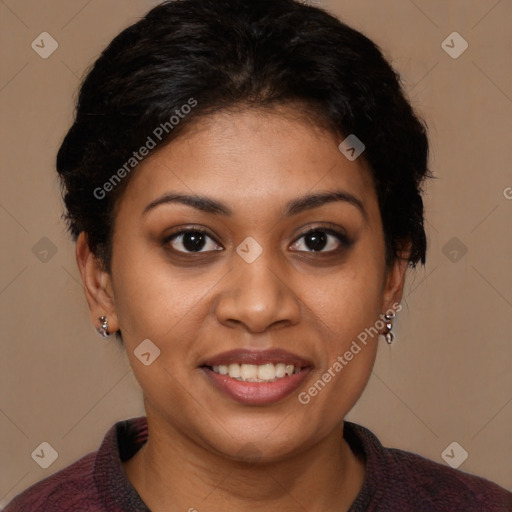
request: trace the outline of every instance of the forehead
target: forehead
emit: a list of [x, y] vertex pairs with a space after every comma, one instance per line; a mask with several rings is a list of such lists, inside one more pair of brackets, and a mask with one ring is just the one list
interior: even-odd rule
[[376, 198], [371, 174], [361, 157], [351, 162], [338, 150], [340, 138], [302, 118], [293, 118], [278, 112], [247, 111], [218, 113], [198, 120], [177, 139], [159, 149], [138, 165], [120, 201], [120, 210], [129, 203], [129, 210], [142, 212], [147, 205], [164, 193], [175, 192], [194, 194], [216, 198], [233, 205], [233, 209], [243, 214], [245, 207], [252, 216], [254, 207], [259, 204], [267, 208], [283, 204], [292, 198], [319, 191], [341, 189], [359, 197], [369, 209]]

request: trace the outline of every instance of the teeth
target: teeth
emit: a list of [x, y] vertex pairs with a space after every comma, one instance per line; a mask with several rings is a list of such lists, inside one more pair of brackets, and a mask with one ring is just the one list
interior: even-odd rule
[[239, 378], [241, 375], [240, 370], [240, 366], [237, 364], [230, 364], [228, 367], [228, 375], [235, 378]]
[[227, 375], [232, 378], [242, 381], [251, 382], [271, 382], [300, 372], [301, 368], [281, 363], [275, 364], [269, 363], [261, 365], [245, 364], [236, 364], [212, 366], [212, 370], [216, 373], [223, 375]]
[[258, 378], [258, 367], [255, 365], [246, 364], [242, 364], [240, 367], [240, 371], [242, 380], [249, 381], [253, 381]]
[[270, 364], [261, 365], [257, 367], [257, 377], [259, 380], [263, 380], [267, 381], [275, 379], [276, 375], [276, 372], [274, 364]]
[[275, 365], [275, 375], [277, 378], [281, 378], [285, 376], [286, 374], [286, 365], [282, 363], [277, 363], [279, 364]]

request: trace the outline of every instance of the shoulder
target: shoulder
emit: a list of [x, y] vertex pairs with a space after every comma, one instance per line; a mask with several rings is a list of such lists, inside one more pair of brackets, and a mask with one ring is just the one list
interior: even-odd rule
[[145, 441], [148, 435], [146, 418], [143, 416], [119, 421], [110, 427], [97, 451], [89, 453], [63, 469], [34, 484], [11, 500], [3, 512], [67, 512], [75, 510], [86, 510], [90, 512], [98, 512], [120, 510], [147, 510], [137, 493], [128, 480], [122, 464], [123, 460], [129, 459]]
[[392, 467], [397, 468], [393, 473], [397, 489], [403, 489], [405, 485], [411, 490], [409, 499], [413, 498], [421, 506], [430, 505], [424, 510], [463, 510], [467, 512], [499, 512], [512, 511], [512, 493], [488, 480], [433, 461], [413, 453], [391, 448], [384, 448], [385, 453]]
[[384, 512], [396, 512], [413, 510], [417, 512], [451, 512], [455, 511], [474, 512], [512, 512], [512, 493], [490, 481], [434, 461], [414, 453], [394, 448], [384, 447], [373, 433], [365, 427], [346, 421], [344, 433], [352, 449], [360, 453], [365, 453], [367, 474], [360, 502], [369, 507], [364, 510]]
[[97, 491], [93, 475], [93, 471], [96, 451], [83, 457], [72, 464], [34, 484], [18, 495], [7, 505], [3, 512], [36, 512], [40, 511], [65, 512], [75, 509], [75, 505], [82, 510], [94, 511], [102, 510]]

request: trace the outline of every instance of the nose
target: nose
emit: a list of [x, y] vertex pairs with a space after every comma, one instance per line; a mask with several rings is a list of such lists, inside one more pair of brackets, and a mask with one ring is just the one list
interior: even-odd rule
[[295, 325], [299, 323], [301, 316], [301, 309], [300, 302], [293, 289], [293, 285], [290, 281], [289, 274], [283, 267], [284, 263], [278, 264], [273, 257], [270, 250], [265, 250], [253, 263], [248, 263], [235, 254], [234, 259], [235, 268], [226, 277], [216, 307], [216, 314], [219, 322], [229, 327], [241, 327], [253, 333], [261, 333], [275, 328]]

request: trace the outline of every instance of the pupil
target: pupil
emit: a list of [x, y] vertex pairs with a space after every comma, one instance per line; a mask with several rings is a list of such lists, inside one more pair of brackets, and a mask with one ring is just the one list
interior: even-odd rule
[[196, 232], [191, 232], [183, 234], [183, 246], [189, 251], [197, 251], [203, 248], [205, 242], [203, 234]]
[[309, 249], [314, 251], [318, 251], [324, 248], [326, 244], [327, 238], [324, 232], [318, 231], [312, 231], [305, 237], [306, 245]]

